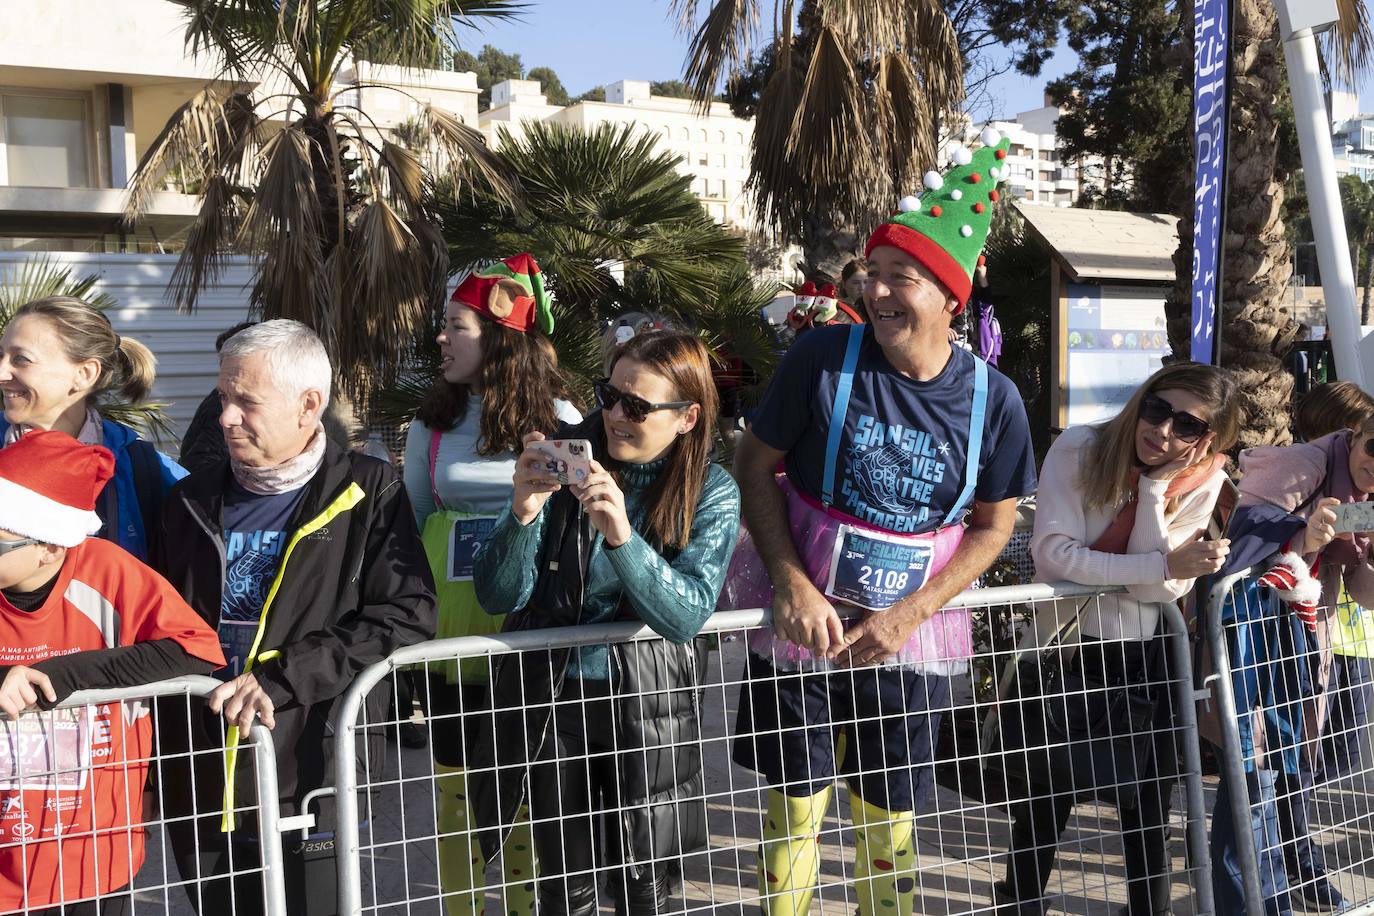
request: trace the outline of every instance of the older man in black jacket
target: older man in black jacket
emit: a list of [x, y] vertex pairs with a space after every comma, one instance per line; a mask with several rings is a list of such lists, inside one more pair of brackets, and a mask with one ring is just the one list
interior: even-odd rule
[[[159, 718], [162, 754], [228, 748], [227, 754], [209, 753], [164, 762], [160, 768], [164, 809], [183, 879], [201, 882], [191, 895], [200, 914], [251, 913], [262, 907], [260, 876], [221, 877], [255, 867], [260, 854], [257, 824], [232, 812], [253, 798], [252, 763], [236, 751], [255, 719], [272, 729], [283, 815], [298, 813], [307, 793], [330, 783], [336, 703], [358, 673], [399, 647], [432, 637], [436, 616], [432, 580], [404, 488], [389, 465], [328, 443], [320, 421], [328, 400], [331, 372], [324, 347], [312, 331], [294, 321], [274, 320], [251, 327], [229, 340], [221, 351], [218, 389], [223, 405], [220, 423], [228, 450], [228, 458], [183, 480], [170, 494], [164, 521], [166, 549], [156, 564], [192, 607], [217, 629], [229, 665], [208, 705], [176, 708], [165, 703]], [[313, 837], [285, 842], [286, 899], [292, 912], [327, 915], [337, 909], [330, 810]], [[386, 693], [378, 690], [367, 702], [370, 721], [386, 716]], [[382, 761], [380, 745], [358, 759]]]

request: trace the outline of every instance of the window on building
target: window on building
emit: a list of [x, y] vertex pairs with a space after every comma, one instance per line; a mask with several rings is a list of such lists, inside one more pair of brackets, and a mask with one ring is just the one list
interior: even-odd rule
[[723, 146], [726, 142], [726, 133], [722, 130], [718, 131], [717, 138], [717, 142]]
[[1052, 173], [1047, 170], [1041, 170], [1039, 173], [1039, 180], [1044, 181], [1052, 181]]
[[89, 165], [89, 130], [86, 101], [81, 97], [41, 96], [5, 94], [0, 96], [0, 161], [5, 171], [0, 183], [16, 186], [47, 187], [85, 187], [91, 184]]
[[708, 166], [709, 159], [708, 154], [704, 153], [698, 153], [697, 160], [698, 165], [703, 167]]
[[708, 135], [706, 130], [702, 129], [698, 131], [698, 141], [704, 144], [708, 142]]
[[714, 154], [714, 165], [718, 168], [725, 168], [725, 154]]
[[679, 137], [680, 140], [686, 142], [690, 141], [690, 131], [687, 127], [680, 128]]
[[742, 132], [737, 132], [735, 135], [735, 143], [738, 145], [743, 145], [745, 141]]

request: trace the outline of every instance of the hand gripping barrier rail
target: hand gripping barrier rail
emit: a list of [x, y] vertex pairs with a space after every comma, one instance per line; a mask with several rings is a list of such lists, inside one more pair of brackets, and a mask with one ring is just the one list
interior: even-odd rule
[[[222, 682], [198, 675], [122, 689], [75, 692], [53, 711], [27, 711], [17, 720], [0, 720], [0, 796], [5, 803], [0, 813], [0, 853], [15, 867], [5, 871], [29, 876], [18, 912], [40, 912], [85, 901], [87, 907], [134, 916], [140, 911], [187, 912], [183, 891], [198, 912], [205, 903], [197, 878], [176, 879], [177, 870], [167, 859], [177, 850], [166, 834], [178, 822], [166, 814], [169, 801], [219, 816], [224, 799], [217, 790], [212, 798], [199, 799], [192, 786], [191, 798], [169, 799], [161, 774], [199, 754], [223, 756], [223, 749], [163, 753], [160, 728], [149, 728], [163, 701], [177, 697], [204, 698]], [[277, 772], [270, 731], [255, 723], [251, 742], [244, 742], [241, 764], [254, 770], [257, 804], [238, 803], [239, 814], [255, 816], [263, 836], [279, 835]], [[235, 872], [251, 881], [251, 900], [229, 899], [227, 912], [286, 916], [281, 843], [264, 843], [261, 859]], [[108, 826], [92, 826], [94, 810]], [[190, 715], [194, 705], [188, 702], [183, 714]], [[31, 902], [41, 892], [44, 902]]]
[[[1162, 638], [1142, 641], [1074, 636], [1079, 622], [1120, 613], [1112, 591], [1066, 584], [965, 591], [942, 613], [948, 641], [972, 628], [992, 651], [928, 653], [921, 673], [791, 665], [770, 649], [768, 611], [717, 612], [689, 648], [675, 648], [638, 621], [459, 638], [410, 646], [358, 674], [340, 705], [334, 736], [340, 912], [508, 913], [591, 912], [609, 894], [632, 912], [693, 913], [1003, 913], [1049, 905], [1062, 912], [1112, 912], [1154, 894], [1154, 912], [1215, 914], [1203, 784], [1191, 656], [1185, 621], [1175, 604], [1156, 605]], [[1062, 651], [1028, 635], [1035, 619], [1050, 620]], [[489, 749], [517, 726], [525, 757]], [[793, 703], [824, 710], [828, 725], [805, 728]], [[836, 771], [863, 794], [832, 805]], [[688, 681], [646, 680], [645, 665], [656, 671], [688, 669]], [[561, 679], [565, 690], [556, 703], [537, 691]], [[406, 729], [430, 746], [403, 749]], [[383, 736], [398, 741], [395, 757], [380, 749]], [[382, 685], [396, 711], [381, 714]], [[1180, 788], [1182, 812], [1171, 815], [1174, 788]], [[756, 774], [783, 766], [779, 781]], [[659, 723], [657, 732], [634, 731], [645, 721]], [[417, 714], [406, 689], [420, 695]]]
[[1334, 607], [1319, 607], [1312, 627], [1259, 583], [1252, 569], [1219, 580], [1209, 594], [1205, 616], [1218, 716], [1222, 780], [1212, 826], [1218, 904], [1223, 911], [1256, 916], [1282, 916], [1300, 910], [1374, 915], [1374, 750], [1368, 718], [1371, 702], [1370, 664], [1374, 654], [1374, 617], [1343, 594]]

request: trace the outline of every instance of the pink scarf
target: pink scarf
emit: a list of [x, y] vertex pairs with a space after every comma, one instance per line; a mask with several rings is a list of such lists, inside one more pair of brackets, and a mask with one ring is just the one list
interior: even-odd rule
[[[1142, 471], [1138, 469], [1131, 473], [1131, 496], [1099, 538], [1089, 547], [1093, 550], [1116, 554], [1125, 554], [1136, 519], [1139, 501], [1136, 495]], [[1207, 483], [1216, 471], [1224, 467], [1226, 459], [1225, 455], [1215, 455], [1209, 459], [1192, 466], [1171, 480], [1166, 490], [1166, 500], [1170, 500], [1190, 493]]]
[[309, 482], [322, 465], [327, 441], [322, 423], [316, 429], [309, 443], [301, 454], [279, 465], [262, 468], [245, 466], [231, 459], [231, 469], [237, 483], [250, 493], [263, 496], [276, 495], [298, 489]]

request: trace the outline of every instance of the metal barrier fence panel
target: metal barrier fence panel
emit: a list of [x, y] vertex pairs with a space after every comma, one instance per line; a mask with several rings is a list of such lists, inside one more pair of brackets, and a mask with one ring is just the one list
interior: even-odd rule
[[[222, 792], [204, 793], [176, 781], [171, 772], [201, 762], [223, 768], [224, 745], [187, 751], [165, 748], [163, 737], [171, 723], [157, 717], [203, 715], [203, 698], [221, 682], [207, 677], [186, 677], [145, 686], [105, 691], [78, 691], [51, 712], [27, 711], [18, 720], [0, 719], [0, 800], [0, 855], [5, 862], [0, 885], [20, 898], [0, 902], [4, 912], [59, 912], [64, 905], [70, 914], [223, 913], [285, 916], [281, 843], [266, 843], [263, 856], [230, 855], [224, 865], [235, 880], [212, 898], [198, 876], [180, 874], [175, 855], [195, 840], [201, 821], [212, 820], [217, 832], [224, 802]], [[266, 837], [278, 835], [276, 763], [269, 730], [256, 724], [251, 738], [241, 745], [239, 766], [252, 770], [254, 793], [234, 799], [233, 810], [240, 820], [256, 821]], [[101, 821], [113, 827], [93, 827], [92, 811], [104, 811]], [[207, 812], [207, 817], [177, 816], [174, 811]]]
[[[512, 913], [577, 911], [579, 901], [611, 907], [623, 883], [652, 901], [653, 879], [666, 879], [673, 889], [661, 913], [1007, 913], [1014, 904], [1069, 913], [1116, 913], [1131, 901], [1129, 875], [1151, 880], [1164, 898], [1155, 911], [1213, 913], [1190, 653], [1182, 616], [1174, 606], [1153, 606], [1173, 638], [1111, 641], [1065, 633], [1065, 652], [1042, 652], [1031, 628], [1056, 634], [1066, 621], [1122, 613], [1111, 593], [1080, 587], [1031, 586], [966, 592], [947, 611], [949, 648], [973, 626], [992, 649], [933, 662], [924, 675], [841, 669], [758, 653], [770, 632], [764, 611], [717, 613], [691, 648], [672, 647], [635, 622], [451, 640], [408, 647], [357, 678], [345, 700], [335, 736], [342, 913]], [[1015, 814], [1034, 880], [1005, 885]], [[359, 734], [389, 736], [387, 760], [354, 760]], [[369, 721], [363, 701], [373, 689], [391, 693], [394, 712]], [[618, 686], [613, 698], [572, 677], [613, 670]], [[797, 703], [828, 715], [827, 728], [802, 728]], [[445, 688], [446, 675], [462, 672], [474, 683], [461, 690]], [[404, 748], [401, 727], [425, 737], [425, 747]], [[933, 752], [934, 766], [907, 767], [903, 758]], [[684, 668], [698, 673], [695, 683], [658, 677]], [[599, 846], [609, 838], [631, 852], [631, 862]], [[1142, 853], [1156, 837], [1164, 846], [1148, 864]], [[1152, 711], [1171, 704], [1179, 716], [1172, 724]], [[563, 678], [564, 693], [551, 703], [550, 685]]]
[[1229, 674], [1217, 683], [1222, 764], [1230, 805], [1218, 805], [1213, 824], [1214, 844], [1235, 864], [1226, 870], [1217, 862], [1219, 898], [1235, 900], [1235, 911], [1255, 916], [1296, 911], [1374, 913], [1374, 743], [1368, 725], [1371, 694], [1370, 665], [1374, 650], [1374, 619], [1344, 593], [1337, 604], [1319, 608], [1310, 625], [1248, 570], [1221, 581], [1213, 591], [1206, 616], [1217, 670]]

